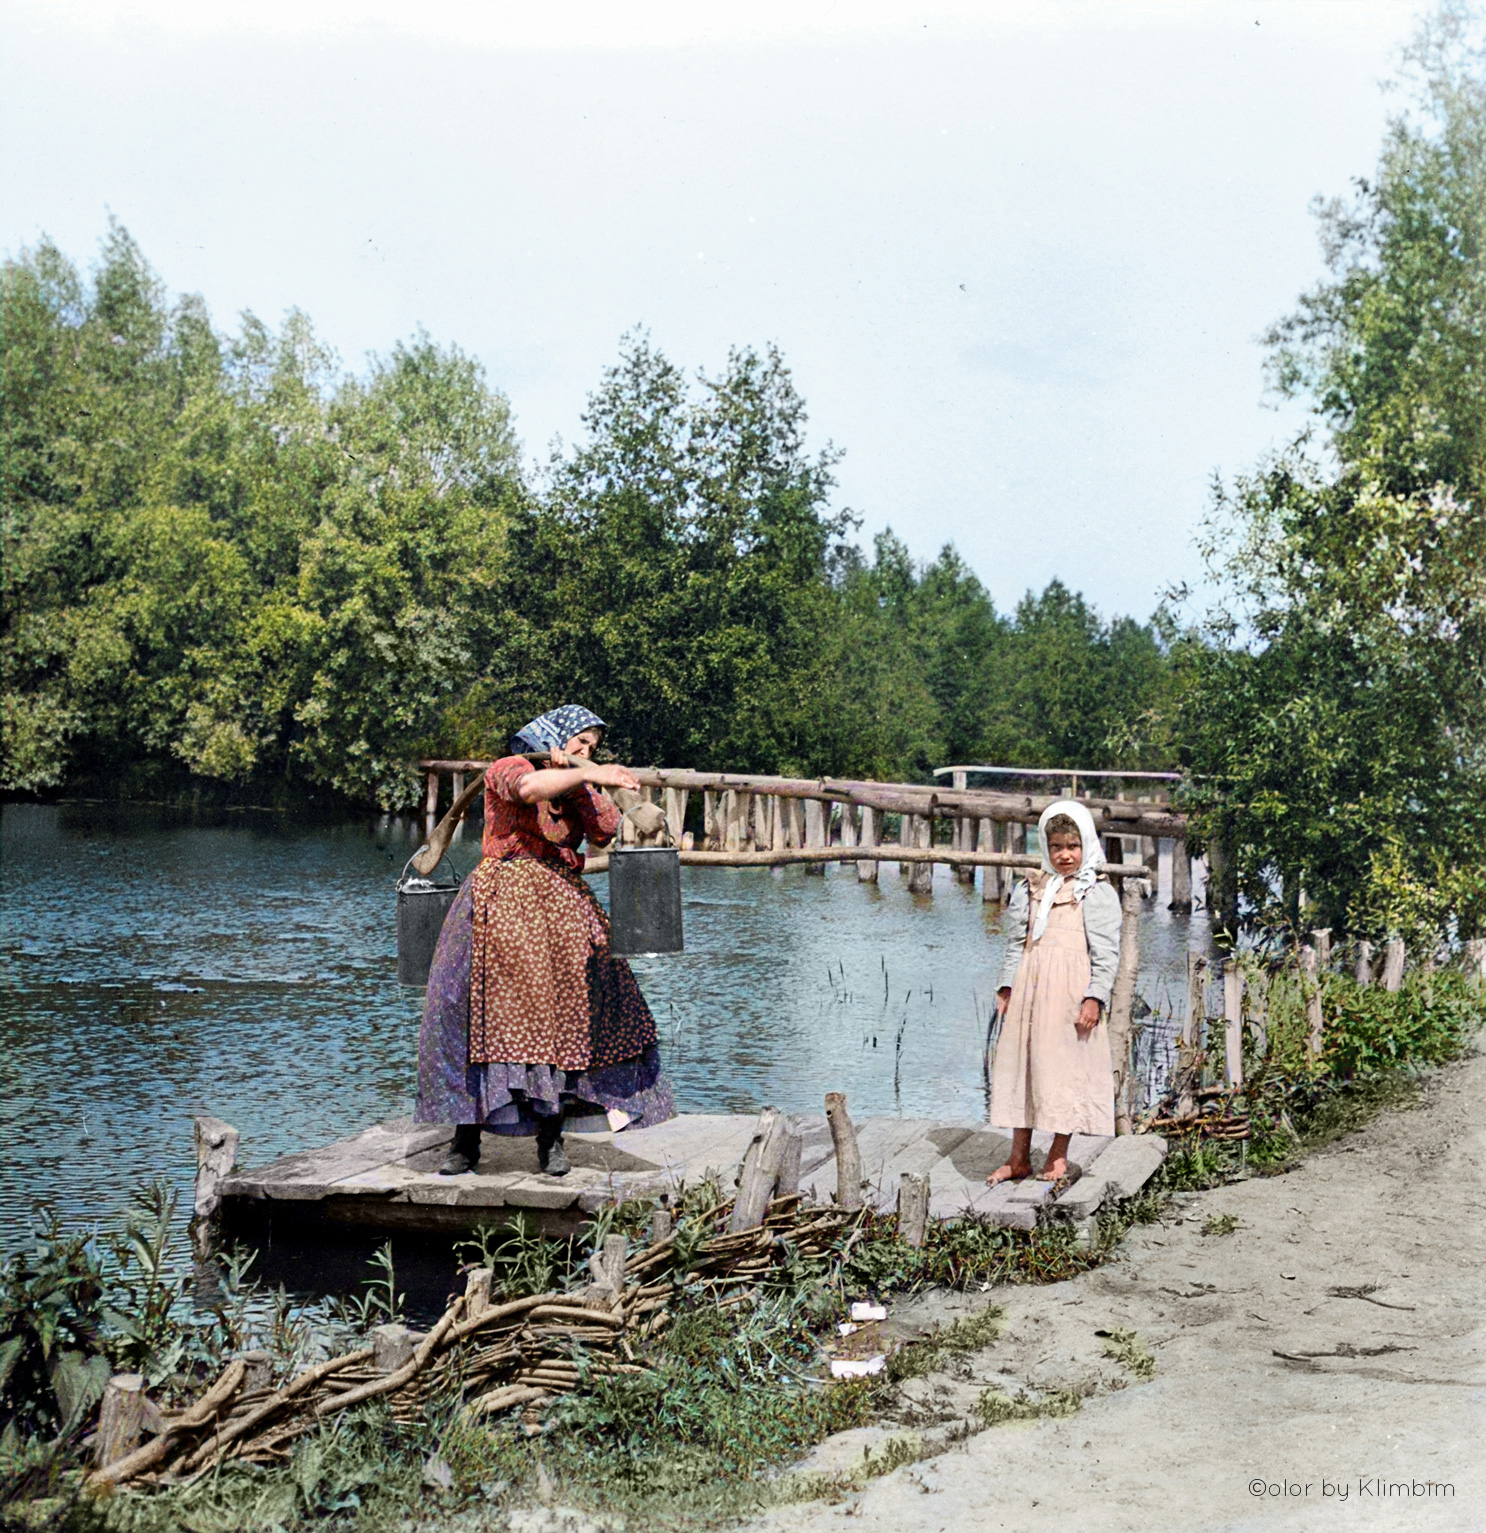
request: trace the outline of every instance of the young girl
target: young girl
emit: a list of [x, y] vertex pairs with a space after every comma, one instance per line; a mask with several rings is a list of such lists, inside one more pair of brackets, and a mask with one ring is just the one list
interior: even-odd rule
[[1032, 1175], [1029, 1144], [1034, 1127], [1054, 1133], [1040, 1179], [1055, 1182], [1067, 1176], [1067, 1150], [1071, 1134], [1110, 1135], [1114, 1133], [1113, 1076], [1105, 1016], [1119, 961], [1120, 901], [1107, 877], [1099, 873], [1103, 857], [1091, 815], [1082, 803], [1064, 800], [1049, 805], [1038, 821], [1043, 869], [1016, 883], [1009, 906], [1011, 935], [1001, 973], [997, 999], [1002, 1024], [992, 1072], [991, 1123], [1014, 1130], [1009, 1160], [986, 1179], [991, 1185]]

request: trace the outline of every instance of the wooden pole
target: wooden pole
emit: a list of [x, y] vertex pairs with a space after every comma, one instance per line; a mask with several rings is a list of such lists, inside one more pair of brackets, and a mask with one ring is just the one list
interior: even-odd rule
[[800, 1134], [790, 1131], [787, 1135], [777, 1177], [775, 1195], [779, 1197], [791, 1196], [798, 1193], [802, 1163], [804, 1140]]
[[[880, 812], [872, 807], [863, 805], [860, 809], [861, 819], [859, 843], [863, 850], [875, 849], [879, 845], [880, 823]], [[877, 883], [879, 863], [865, 857], [857, 862], [857, 874], [859, 881]]]
[[897, 1204], [897, 1233], [900, 1240], [912, 1247], [921, 1248], [924, 1242], [930, 1206], [930, 1181], [928, 1176], [903, 1171], [900, 1177]]
[[1319, 971], [1324, 974], [1330, 970], [1332, 951], [1332, 938], [1331, 929], [1314, 929], [1310, 934], [1310, 940], [1317, 953]]
[[718, 794], [711, 791], [703, 791], [703, 849], [711, 851], [723, 849], [718, 836]]
[[1139, 929], [1142, 901], [1137, 880], [1128, 879], [1121, 890], [1121, 921], [1119, 966], [1112, 991], [1109, 1010], [1108, 1032], [1114, 1081], [1115, 1126], [1117, 1134], [1129, 1134], [1133, 1128], [1129, 1099], [1130, 1056], [1133, 1025], [1133, 1004], [1137, 986], [1140, 958]]
[[1261, 1060], [1267, 1060], [1269, 1052], [1267, 1024], [1268, 976], [1264, 970], [1258, 969], [1247, 987], [1249, 1025], [1254, 1039], [1254, 1051]]
[[1406, 954], [1403, 939], [1395, 937], [1390, 939], [1386, 945], [1382, 982], [1386, 991], [1397, 993], [1401, 987], [1405, 968]]
[[[912, 860], [908, 865], [908, 887], [910, 892], [932, 895], [933, 883], [933, 861]], [[912, 846], [921, 851], [932, 848], [933, 822], [929, 816], [913, 816], [912, 821]]]
[[[988, 853], [998, 850], [997, 843], [998, 838], [997, 821], [982, 817], [977, 823], [977, 851]], [[1001, 875], [998, 867], [987, 865], [982, 876], [982, 902], [999, 904], [1001, 897]]]
[[1486, 938], [1470, 938], [1464, 943], [1463, 954], [1463, 962], [1466, 975], [1472, 985], [1480, 985], [1486, 982]]
[[[953, 835], [952, 845], [958, 850], [967, 851], [975, 849], [975, 838], [979, 821], [966, 817], [957, 817], [952, 821]], [[974, 866], [956, 865], [953, 870], [956, 881], [963, 885], [973, 886], [975, 879]], [[965, 771], [956, 771], [953, 775], [953, 788], [958, 791], [963, 791], [967, 788], [968, 776]]]
[[831, 1092], [825, 1096], [825, 1112], [832, 1137], [837, 1165], [837, 1205], [846, 1211], [854, 1211], [862, 1207], [862, 1164], [856, 1133], [847, 1112], [847, 1099], [843, 1093]]
[[1239, 963], [1231, 960], [1224, 964], [1225, 1066], [1225, 1083], [1229, 1091], [1237, 1091], [1242, 1087], [1244, 1079], [1243, 1060], [1243, 973]]
[[437, 810], [439, 797], [440, 775], [437, 770], [429, 770], [426, 775], [425, 816], [425, 835], [430, 834], [437, 820]]
[[1179, 838], [1171, 840], [1171, 898], [1168, 908], [1179, 913], [1188, 913], [1192, 910], [1191, 861], [1186, 841]]
[[[804, 804], [805, 814], [805, 845], [813, 850], [826, 846], [825, 821], [825, 809], [822, 801], [815, 799], [807, 799]], [[825, 869], [824, 862], [808, 864], [805, 871], [809, 874], [824, 875]]]
[[[959, 852], [943, 847], [921, 848], [889, 844], [866, 847], [789, 848], [779, 852], [737, 852], [681, 851], [679, 855], [682, 865], [748, 867], [819, 863], [836, 861], [863, 863], [886, 853], [905, 865], [939, 863], [950, 865], [998, 866], [1005, 869], [1018, 870], [1040, 868], [1040, 859], [1008, 853]], [[1105, 865], [1100, 871], [1113, 880], [1134, 879], [1145, 881], [1148, 872], [1142, 862]], [[595, 874], [608, 871], [608, 854], [600, 852], [586, 858], [584, 871]]]

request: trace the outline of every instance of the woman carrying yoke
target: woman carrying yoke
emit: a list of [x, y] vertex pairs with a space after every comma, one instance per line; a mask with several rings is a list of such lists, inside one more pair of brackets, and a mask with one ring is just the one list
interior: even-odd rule
[[[560, 1138], [566, 1112], [607, 1113], [611, 1128], [659, 1123], [675, 1115], [671, 1089], [661, 1069], [654, 1019], [627, 963], [609, 953], [610, 922], [583, 877], [582, 843], [605, 847], [617, 833], [622, 815], [597, 788], [639, 788], [638, 780], [625, 767], [591, 760], [607, 725], [586, 708], [568, 703], [529, 722], [511, 741], [509, 755], [486, 768], [483, 857], [462, 887], [443, 925], [429, 977], [419, 1043], [418, 1123], [455, 1123], [454, 1142], [440, 1172], [449, 1175], [472, 1171], [479, 1161], [481, 1129], [507, 1136], [535, 1135], [540, 1170], [559, 1177], [571, 1169]], [[549, 765], [538, 769], [523, 753], [547, 753]]]

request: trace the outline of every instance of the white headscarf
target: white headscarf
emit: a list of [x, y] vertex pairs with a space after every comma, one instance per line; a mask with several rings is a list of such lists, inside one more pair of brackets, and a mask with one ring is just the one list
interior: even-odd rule
[[1075, 800], [1060, 800], [1049, 804], [1040, 816], [1038, 829], [1043, 871], [1051, 875], [1045, 885], [1031, 934], [1033, 941], [1039, 939], [1044, 932], [1055, 897], [1065, 880], [1054, 868], [1048, 851], [1046, 828], [1050, 820], [1058, 816], [1065, 816], [1073, 820], [1078, 827], [1082, 845], [1082, 864], [1072, 879], [1076, 900], [1082, 901], [1097, 880], [1098, 871], [1104, 864], [1103, 850], [1090, 812], [1084, 804]]

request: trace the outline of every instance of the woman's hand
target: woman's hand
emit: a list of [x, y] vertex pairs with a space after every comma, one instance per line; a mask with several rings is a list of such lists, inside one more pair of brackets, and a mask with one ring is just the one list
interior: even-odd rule
[[998, 1016], [1004, 1017], [1009, 1004], [1011, 992], [1011, 987], [1001, 987], [997, 992], [996, 1000]]
[[1080, 1040], [1087, 1039], [1099, 1022], [1101, 1013], [1100, 1003], [1091, 997], [1083, 999], [1075, 1024]]
[[625, 767], [617, 763], [599, 764], [583, 762], [585, 780], [590, 784], [599, 787], [638, 790], [641, 785], [637, 777]]

